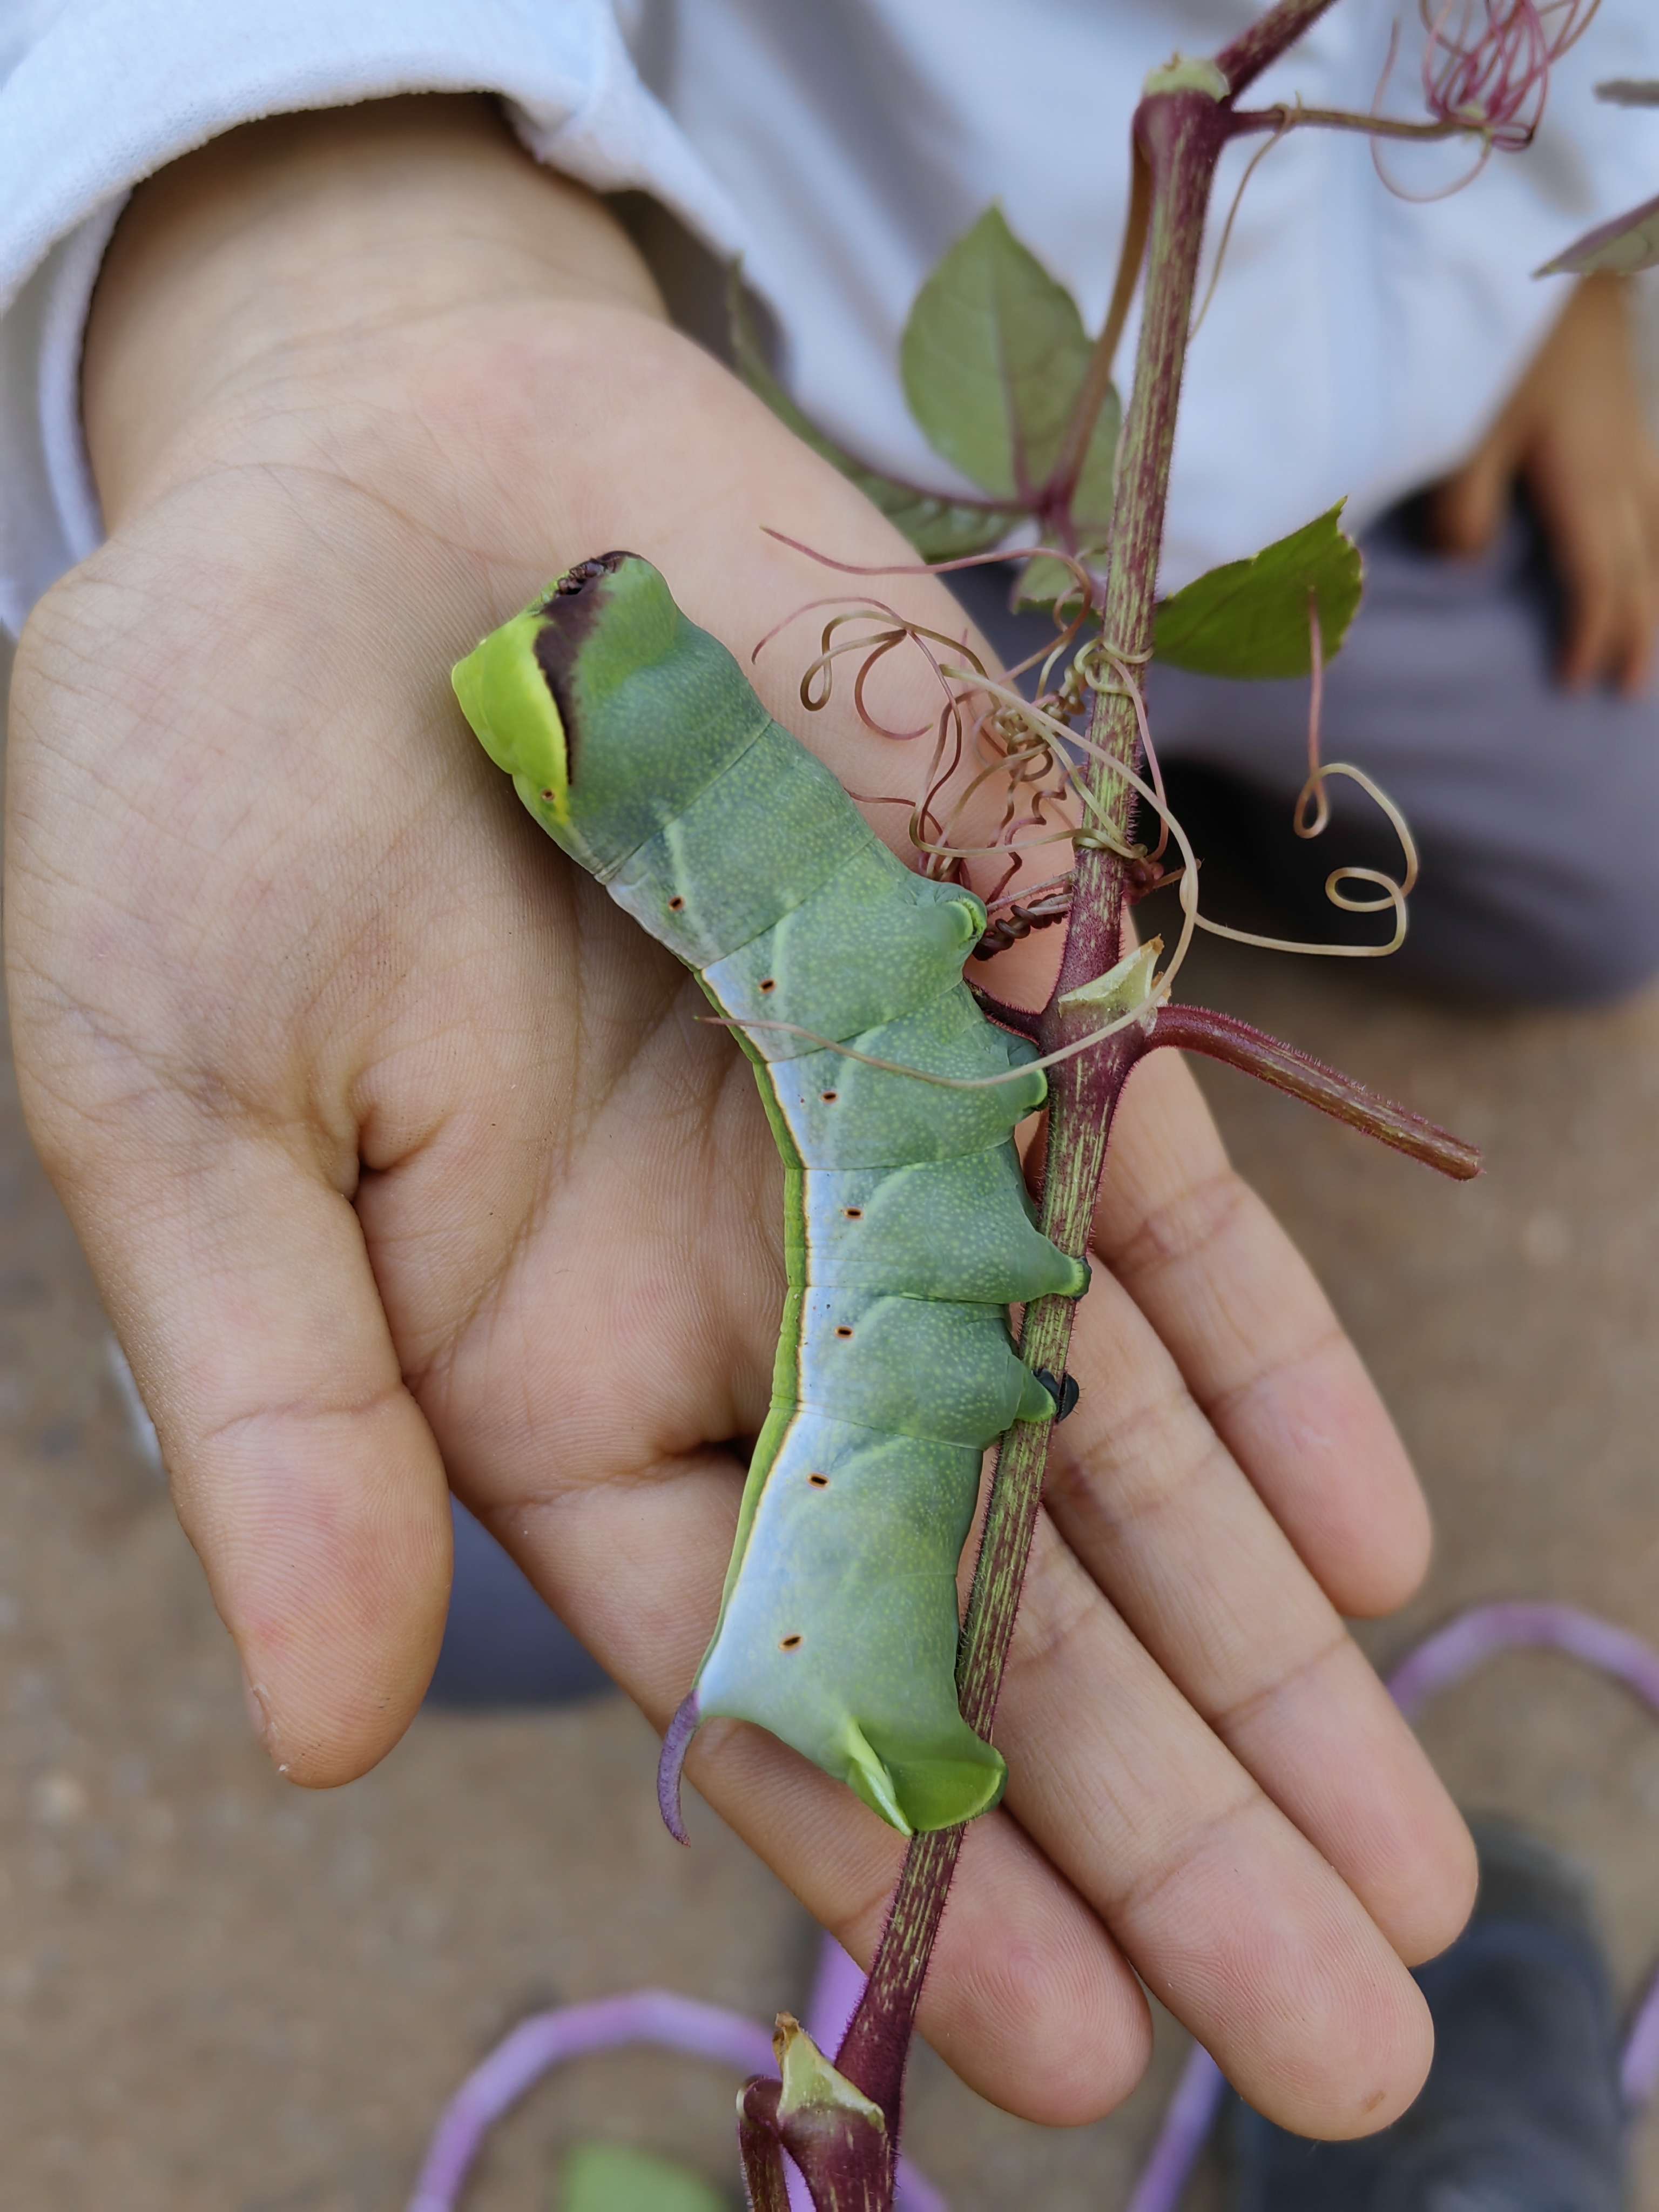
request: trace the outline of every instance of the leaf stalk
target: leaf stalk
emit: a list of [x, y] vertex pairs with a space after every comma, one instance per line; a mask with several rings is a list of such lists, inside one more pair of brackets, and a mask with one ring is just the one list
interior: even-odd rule
[[1204, 1054], [1257, 1078], [1436, 1170], [1460, 1182], [1473, 1179], [1483, 1171], [1479, 1149], [1340, 1072], [1235, 1018], [1211, 1009], [1168, 1004], [1159, 1011], [1146, 1050], [1165, 1046]]
[[781, 2085], [777, 2081], [758, 2076], [746, 2083], [738, 2097], [738, 2134], [748, 2212], [791, 2212], [782, 2147], [777, 2129], [776, 2111]]

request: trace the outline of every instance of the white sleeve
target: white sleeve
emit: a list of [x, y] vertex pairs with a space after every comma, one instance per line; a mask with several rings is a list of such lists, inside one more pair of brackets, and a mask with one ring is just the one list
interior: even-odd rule
[[536, 156], [599, 190], [646, 189], [722, 253], [738, 250], [741, 229], [728, 198], [635, 70], [609, 0], [262, 0], [258, 8], [200, 0], [35, 0], [33, 37], [0, 42], [0, 624], [15, 634], [36, 597], [97, 544], [102, 530], [81, 428], [78, 386], [82, 326], [102, 254], [129, 190], [140, 179], [237, 124], [280, 112], [331, 106], [411, 91], [481, 90], [503, 94], [519, 134]]

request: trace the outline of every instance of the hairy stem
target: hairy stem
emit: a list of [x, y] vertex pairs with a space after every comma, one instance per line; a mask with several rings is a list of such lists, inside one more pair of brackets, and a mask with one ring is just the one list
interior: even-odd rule
[[[1148, 648], [1174, 427], [1211, 178], [1227, 131], [1225, 112], [1208, 94], [1185, 92], [1157, 94], [1143, 102], [1135, 125], [1152, 183], [1147, 292], [1111, 533], [1106, 620], [1108, 641], [1133, 655]], [[912, 1843], [868, 1984], [837, 2057], [838, 2068], [881, 2106], [896, 2140], [905, 2059], [925, 1975], [962, 1843], [961, 1830], [925, 1836]], [[1004, 1440], [991, 1494], [957, 1666], [963, 1716], [976, 1731], [988, 1734], [995, 1713], [1041, 1497], [1050, 1426], [1018, 1424]], [[1061, 1249], [1081, 1255], [1088, 1240], [1113, 1117], [1140, 1043], [1129, 1031], [1055, 1071], [1042, 1226]], [[1080, 856], [1060, 983], [1042, 1022], [1045, 1045], [1066, 1042], [1072, 1022], [1055, 1010], [1059, 994], [1103, 973], [1117, 960], [1125, 903], [1124, 864], [1108, 850], [1091, 849]], [[1028, 1308], [1020, 1349], [1028, 1364], [1063, 1377], [1074, 1313], [1073, 1301], [1054, 1296]], [[1139, 735], [1131, 702], [1103, 693], [1097, 699], [1091, 736], [1126, 764], [1134, 759]], [[1121, 830], [1133, 826], [1128, 786], [1101, 769], [1098, 793]]]
[[1334, 0], [1281, 0], [1214, 58], [1235, 98], [1267, 68], [1297, 42], [1318, 18], [1334, 4]]
[[1431, 1122], [1372, 1091], [1352, 1079], [1230, 1015], [1194, 1006], [1167, 1005], [1160, 1009], [1146, 1050], [1164, 1046], [1205, 1054], [1260, 1079], [1455, 1180], [1470, 1180], [1482, 1172], [1479, 1150]]
[[1261, 131], [1282, 131], [1309, 125], [1399, 139], [1435, 142], [1462, 136], [1484, 136], [1484, 125], [1454, 118], [1420, 123], [1353, 112], [1295, 105], [1235, 112], [1231, 126], [1236, 135]]
[[746, 2084], [738, 2098], [738, 2133], [749, 2212], [790, 2212], [783, 2149], [777, 2132], [776, 2111], [781, 2085], [776, 2081], [757, 2077]]
[[1130, 194], [1114, 289], [1101, 333], [1097, 340], [1049, 480], [1041, 496], [1043, 516], [1069, 516], [1071, 504], [1085, 464], [1095, 426], [1111, 386], [1115, 357], [1137, 286], [1146, 252], [1151, 208], [1151, 174], [1138, 136], [1132, 137]]
[[981, 1012], [992, 1022], [1036, 1042], [1041, 1036], [1042, 1017], [1037, 1011], [1018, 1006], [977, 986], [969, 985]]
[[[1171, 453], [1206, 218], [1216, 162], [1235, 125], [1230, 105], [1198, 88], [1151, 94], [1135, 116], [1136, 177], [1145, 179], [1146, 290], [1133, 383], [1123, 435], [1109, 546], [1103, 634], [1108, 648], [1131, 665], [1149, 656]], [[891, 2144], [884, 2195], [861, 2200], [873, 2207], [890, 2203], [906, 2058], [925, 1978], [963, 1839], [961, 1828], [917, 1838], [910, 1845], [871, 1975], [836, 2058], [841, 2073], [882, 2108]], [[988, 1735], [994, 1721], [1037, 1516], [1053, 1426], [1025, 1422], [1005, 1437], [993, 1480], [957, 1677], [963, 1715], [977, 1732]], [[1088, 1243], [1115, 1111], [1129, 1075], [1150, 1042], [1128, 1030], [1056, 1069], [1052, 1085], [1042, 1227], [1061, 1249], [1080, 1256]], [[1165, 1010], [1166, 1041], [1216, 1053], [1456, 1174], [1471, 1171], [1466, 1147], [1284, 1047], [1222, 1017]], [[1045, 1049], [1068, 1042], [1088, 1016], [1060, 1010], [1065, 994], [1106, 973], [1119, 958], [1129, 885], [1124, 861], [1094, 846], [1079, 853], [1060, 976], [1040, 1025]], [[1217, 58], [1236, 95], [1333, 4], [1333, 0], [1283, 0]], [[1133, 214], [1114, 301], [1061, 459], [1073, 483], [1109, 378], [1111, 356], [1143, 255]], [[1027, 1309], [1020, 1350], [1029, 1366], [1064, 1378], [1074, 1314], [1073, 1300], [1048, 1297]], [[1124, 768], [1137, 763], [1139, 731], [1132, 699], [1105, 690], [1095, 697], [1091, 742]], [[1093, 795], [1126, 843], [1133, 830], [1136, 801], [1127, 782], [1103, 762], [1092, 770]]]

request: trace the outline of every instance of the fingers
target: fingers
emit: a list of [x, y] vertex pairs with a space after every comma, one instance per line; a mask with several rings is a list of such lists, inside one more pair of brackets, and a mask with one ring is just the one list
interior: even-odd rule
[[392, 1748], [417, 1708], [435, 1661], [448, 1599], [450, 1524], [443, 1466], [428, 1426], [404, 1387], [351, 1204], [277, 1140], [216, 1122], [184, 1095], [160, 1093], [125, 1111], [128, 1131], [52, 1164], [156, 1425], [183, 1524], [204, 1563], [216, 1605], [239, 1646], [253, 1722], [275, 1763], [295, 1783], [323, 1787], [355, 1778]]
[[1171, 1051], [1153, 1053], [1134, 1073], [1119, 1116], [1095, 1223], [1094, 1246], [1171, 1355], [1186, 1389], [1338, 1610], [1364, 1616], [1393, 1610], [1413, 1593], [1427, 1565], [1431, 1534], [1426, 1506], [1391, 1421], [1311, 1272], [1262, 1203], [1235, 1175], [1194, 1079]]
[[1443, 551], [1455, 556], [1474, 557], [1487, 550], [1495, 540], [1507, 509], [1513, 474], [1514, 458], [1506, 439], [1489, 438], [1464, 467], [1437, 487], [1428, 506], [1429, 532], [1433, 543]]
[[1598, 447], [1586, 451], [1564, 440], [1544, 440], [1532, 456], [1526, 471], [1566, 603], [1557, 669], [1563, 684], [1578, 689], [1604, 679], [1632, 694], [1645, 687], [1653, 663], [1656, 627], [1659, 627], [1659, 474], [1647, 452], [1607, 454]]
[[1553, 472], [1540, 472], [1536, 480], [1539, 496], [1566, 605], [1559, 666], [1561, 681], [1576, 689], [1605, 678], [1630, 687], [1639, 682], [1650, 659], [1656, 607], [1648, 542], [1634, 497], [1627, 486], [1565, 482]]
[[996, 1732], [1011, 1765], [1008, 1805], [1031, 1838], [1102, 1916], [1151, 1988], [1202, 2041], [1252, 2106], [1294, 2131], [1330, 2139], [1368, 2132], [1401, 2112], [1419, 2087], [1431, 2048], [1426, 2012], [1412, 1978], [1340, 1875], [1268, 1800], [1154, 1662], [1045, 1522], [1032, 1554]]
[[[921, 2029], [968, 2084], [997, 2104], [1047, 2124], [1082, 2124], [1113, 2109], [1136, 2084], [1150, 2050], [1150, 2021], [1137, 1978], [1093, 1912], [1005, 1814], [992, 1814], [970, 1829], [923, 1996]], [[545, 1595], [661, 1729], [693, 1676], [712, 1622], [736, 1517], [742, 1479], [731, 1459], [708, 1453], [660, 1462], [599, 1485], [512, 1498], [487, 1516]], [[864, 1966], [873, 1955], [904, 1853], [902, 1841], [845, 1790], [757, 1729], [714, 1722], [698, 1732], [686, 1770], [695, 1787]], [[641, 1743], [638, 1787], [650, 1789], [653, 1752]]]
[[1472, 1904], [1474, 1862], [1466, 1829], [1427, 1759], [1331, 1605], [1192, 1399], [1150, 1325], [1119, 1284], [1102, 1273], [1080, 1307], [1070, 1366], [1084, 1384], [1077, 1413], [1055, 1435], [1045, 1498], [1052, 1519], [1074, 1554], [1164, 1672], [1246, 1771], [1342, 1876], [1401, 1956], [1413, 1962], [1436, 1954], [1455, 1936]]
[[[1145, 2060], [1146, 2025], [1127, 1956], [1140, 1976], [1212, 2048], [1259, 2108], [1302, 2131], [1340, 2136], [1382, 2124], [1414, 2094], [1427, 2060], [1426, 2021], [1411, 1978], [1341, 1877], [1266, 1797], [1044, 1524], [995, 1734], [1012, 1765], [1009, 1810], [975, 1824], [952, 1897], [924, 2002], [921, 2028], [969, 2084], [1000, 2104], [1048, 2124], [1081, 2124], [1110, 2109], [1131, 2087]], [[707, 1453], [573, 1487], [548, 1468], [534, 1492], [503, 1497], [487, 1517], [562, 1615], [661, 1727], [693, 1674], [714, 1613], [740, 1486], [733, 1462]], [[756, 1729], [714, 1724], [698, 1734], [688, 1770], [696, 1785], [860, 1960], [869, 1960], [902, 1854], [897, 1840], [846, 1792]], [[1335, 1708], [1302, 1731], [1334, 1742], [1352, 1686], [1309, 1675], [1309, 1706]], [[1358, 1738], [1382, 1743], [1384, 1791], [1403, 1764], [1362, 1712]], [[1281, 1709], [1261, 1726], [1261, 1739], [1297, 1725]], [[649, 1752], [641, 1746], [640, 1787], [649, 1787]], [[1363, 1796], [1352, 1826], [1370, 1818]]]

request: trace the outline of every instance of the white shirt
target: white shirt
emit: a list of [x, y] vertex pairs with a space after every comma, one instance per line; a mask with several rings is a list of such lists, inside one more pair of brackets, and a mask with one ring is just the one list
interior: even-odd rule
[[[778, 318], [785, 380], [810, 413], [862, 457], [921, 483], [966, 489], [908, 421], [896, 372], [897, 339], [912, 297], [937, 257], [994, 199], [1097, 324], [1109, 289], [1126, 195], [1128, 125], [1144, 77], [1175, 51], [1215, 52], [1266, 0], [0, 0], [0, 621], [15, 632], [35, 597], [97, 543], [101, 527], [78, 422], [80, 337], [98, 264], [128, 190], [142, 178], [234, 124], [269, 113], [418, 90], [493, 89], [536, 155], [599, 190], [643, 189], [723, 258], [735, 252]], [[1422, 205], [1386, 191], [1364, 137], [1302, 129], [1272, 149], [1249, 186], [1216, 295], [1191, 355], [1174, 468], [1164, 569], [1169, 586], [1296, 526], [1346, 493], [1358, 526], [1468, 451], [1564, 301], [1564, 283], [1528, 273], [1587, 225], [1650, 196], [1659, 180], [1659, 117], [1593, 102], [1599, 78], [1659, 73], [1659, 13], [1648, 0], [1605, 0], [1589, 33], [1557, 69], [1543, 129], [1528, 153], [1494, 156], [1467, 191]], [[1368, 108], [1385, 54], [1395, 0], [1342, 0], [1247, 97]], [[1389, 173], [1415, 191], [1443, 182], [1468, 149], [1385, 147]], [[1389, 106], [1410, 113], [1422, 34], [1412, 0], [1401, 0], [1402, 46]], [[1224, 158], [1213, 234], [1250, 151], [1251, 139]]]

